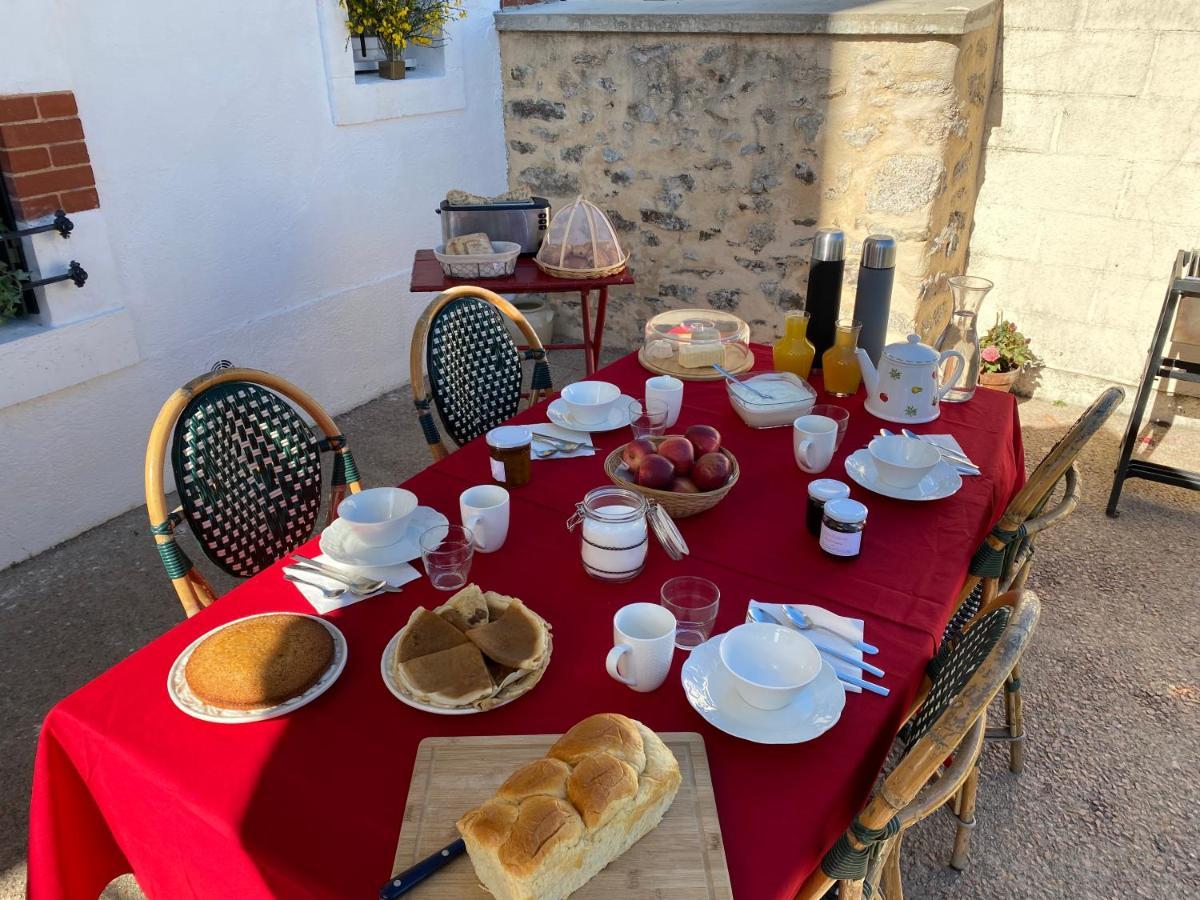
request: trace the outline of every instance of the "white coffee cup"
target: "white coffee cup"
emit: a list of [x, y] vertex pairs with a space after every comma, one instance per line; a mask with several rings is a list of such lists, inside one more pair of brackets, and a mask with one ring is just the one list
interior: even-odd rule
[[510, 503], [508, 491], [498, 485], [476, 485], [461, 493], [459, 500], [461, 523], [473, 533], [476, 551], [488, 553], [498, 550], [505, 542], [509, 528], [510, 516]]
[[684, 385], [682, 380], [670, 375], [659, 375], [647, 379], [645, 385], [645, 399], [650, 400], [658, 400], [663, 402], [667, 405], [668, 413], [665, 424], [667, 428], [673, 427], [679, 418], [682, 402]]
[[837, 422], [829, 417], [817, 415], [806, 415], [796, 419], [793, 424], [793, 446], [796, 463], [803, 471], [815, 474], [824, 471], [830, 463], [836, 448], [837, 434]]
[[669, 672], [675, 647], [676, 619], [671, 612], [659, 604], [640, 602], [627, 605], [618, 610], [613, 619], [613, 634], [614, 646], [607, 655], [606, 668], [611, 677], [639, 692], [653, 691], [663, 684]]

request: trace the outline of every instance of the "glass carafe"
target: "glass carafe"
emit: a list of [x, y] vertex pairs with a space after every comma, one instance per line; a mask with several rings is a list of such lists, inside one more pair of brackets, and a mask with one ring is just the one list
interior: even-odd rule
[[[977, 328], [977, 318], [982, 303], [995, 284], [988, 279], [977, 276], [960, 275], [950, 277], [948, 281], [952, 294], [952, 316], [934, 346], [939, 352], [954, 349], [962, 353], [966, 362], [966, 373], [958, 379], [956, 388], [950, 391], [943, 399], [947, 402], [964, 402], [972, 398], [977, 387], [980, 367], [980, 351]], [[943, 376], [953, 373], [943, 368]]]
[[808, 379], [814, 360], [815, 348], [807, 336], [809, 321], [809, 314], [801, 309], [787, 312], [785, 320], [785, 333], [773, 346], [773, 361], [775, 370], [779, 372], [792, 372], [802, 379]]
[[861, 327], [859, 322], [847, 319], [837, 321], [834, 337], [834, 344], [823, 354], [822, 369], [824, 388], [830, 394], [841, 397], [851, 396], [857, 392], [861, 382], [861, 369], [855, 352]]
[[976, 322], [976, 313], [965, 308], [953, 312], [939, 345], [939, 351], [956, 350], [961, 353], [965, 362], [965, 373], [960, 375], [956, 370], [959, 364], [955, 358], [948, 360], [942, 371], [942, 381], [944, 384], [948, 377], [955, 377], [956, 386], [943, 397], [943, 402], [964, 402], [972, 399], [978, 384], [980, 365], [980, 346]]

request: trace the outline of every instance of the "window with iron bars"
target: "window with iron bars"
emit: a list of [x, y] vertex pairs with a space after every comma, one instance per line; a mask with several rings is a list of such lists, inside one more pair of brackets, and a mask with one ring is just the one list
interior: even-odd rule
[[23, 286], [29, 279], [25, 254], [21, 238], [15, 234], [17, 227], [5, 180], [0, 177], [0, 326], [7, 321], [38, 313], [37, 299], [33, 290]]

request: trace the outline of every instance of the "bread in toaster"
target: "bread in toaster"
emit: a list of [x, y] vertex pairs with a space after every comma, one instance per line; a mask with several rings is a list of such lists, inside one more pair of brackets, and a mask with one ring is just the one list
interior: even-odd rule
[[618, 714], [598, 714], [581, 721], [553, 744], [546, 756], [517, 769], [488, 802], [464, 815], [457, 824], [480, 882], [498, 900], [560, 900], [575, 891], [657, 825], [673, 801], [681, 781], [678, 763], [670, 750], [656, 734], [641, 723]]

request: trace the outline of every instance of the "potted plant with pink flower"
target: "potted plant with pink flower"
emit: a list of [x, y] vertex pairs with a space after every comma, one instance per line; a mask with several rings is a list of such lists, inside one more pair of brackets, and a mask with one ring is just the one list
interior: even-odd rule
[[995, 323], [980, 339], [980, 355], [981, 363], [979, 385], [1008, 393], [1025, 366], [1037, 362], [1030, 348], [1030, 340], [1019, 331], [1015, 323], [1004, 319], [1000, 312]]

